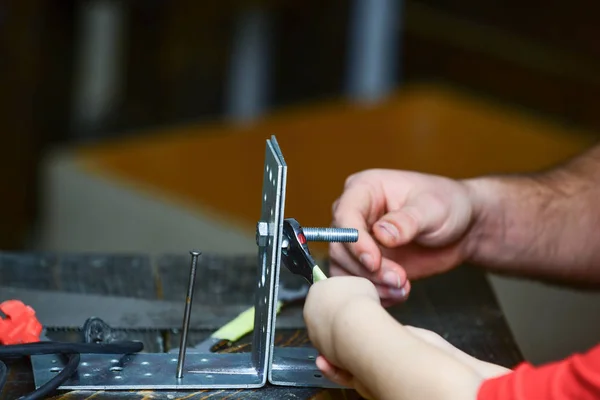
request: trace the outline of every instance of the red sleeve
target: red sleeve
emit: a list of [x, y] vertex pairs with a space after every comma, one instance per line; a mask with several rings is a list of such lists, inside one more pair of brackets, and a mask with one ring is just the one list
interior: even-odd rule
[[563, 360], [535, 367], [528, 363], [523, 363], [506, 375], [484, 381], [479, 390], [477, 400], [535, 400], [539, 399], [550, 400], [600, 400], [600, 345], [597, 346], [582, 354], [575, 354]]

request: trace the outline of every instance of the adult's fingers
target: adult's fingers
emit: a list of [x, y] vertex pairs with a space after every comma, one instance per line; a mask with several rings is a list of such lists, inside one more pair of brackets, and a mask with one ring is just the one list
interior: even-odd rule
[[347, 271], [349, 275], [364, 277], [368, 279], [373, 279], [374, 273], [367, 270], [349, 251], [343, 243], [330, 243], [329, 248], [329, 256], [330, 264], [334, 264]]
[[329, 250], [330, 265], [335, 265], [347, 271], [349, 275], [360, 276], [368, 279], [374, 283], [389, 286], [391, 291], [398, 290], [403, 287], [406, 281], [406, 273], [400, 265], [389, 259], [382, 259], [381, 264], [381, 268], [374, 272], [367, 271], [353, 256], [346, 247], [339, 243], [331, 243]]
[[[375, 287], [377, 291], [383, 306], [386, 307], [393, 305], [406, 300], [409, 296], [411, 287], [409, 281], [407, 281], [399, 288], [393, 288], [389, 286], [375, 283]], [[330, 266], [330, 275], [335, 277], [338, 276], [357, 276], [350, 273], [333, 262]]]
[[348, 228], [354, 228], [358, 230], [359, 236], [358, 241], [354, 243], [347, 243], [345, 245], [354, 257], [369, 271], [375, 271], [380, 268], [381, 256], [379, 248], [373, 237], [369, 233], [369, 227], [372, 222], [372, 210], [379, 208], [374, 202], [379, 201], [373, 193], [374, 188], [365, 184], [357, 183], [348, 185], [341, 197], [334, 204], [333, 221], [333, 225], [337, 227]]
[[390, 248], [395, 247], [409, 243], [414, 240], [418, 235], [438, 230], [442, 227], [448, 218], [449, 206], [430, 194], [425, 193], [410, 198], [402, 208], [389, 212], [381, 217], [373, 226], [373, 232], [378, 241], [386, 247]]
[[383, 305], [386, 307], [389, 305], [398, 303], [407, 299], [410, 293], [411, 287], [410, 281], [407, 280], [404, 284], [400, 289], [392, 288], [388, 286], [375, 284], [375, 286], [378, 292]]

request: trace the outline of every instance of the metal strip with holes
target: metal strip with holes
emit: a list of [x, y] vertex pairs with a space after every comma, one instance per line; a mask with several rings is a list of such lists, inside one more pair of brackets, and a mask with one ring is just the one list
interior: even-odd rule
[[[278, 291], [282, 251], [287, 169], [286, 164], [276, 139], [273, 135], [267, 142], [264, 166], [261, 217], [258, 226], [260, 241], [257, 234], [258, 253], [257, 288], [255, 295], [255, 318], [252, 348], [252, 353], [229, 354], [207, 353], [187, 354], [183, 377], [177, 380], [176, 374], [177, 358], [170, 354], [138, 354], [115, 357], [107, 355], [82, 355], [81, 363], [77, 374], [66, 382], [60, 389], [83, 390], [182, 389], [239, 388], [256, 388], [264, 386], [267, 382], [278, 385], [318, 387], [341, 387], [322, 376], [314, 363], [317, 353], [314, 348], [277, 348], [274, 344]], [[52, 378], [64, 365], [60, 358], [50, 355], [32, 357], [35, 383], [38, 388]], [[175, 314], [180, 315], [184, 308], [180, 305], [181, 311]]]
[[[315, 354], [316, 352], [314, 348], [301, 348], [279, 347], [275, 346], [274, 336], [275, 332], [273, 330], [270, 342], [271, 349], [269, 362], [270, 366], [268, 373], [268, 381], [272, 384], [276, 385], [339, 388], [340, 386], [323, 377], [321, 373], [316, 366], [315, 361]], [[281, 217], [278, 221], [279, 232], [275, 242], [281, 246], [283, 239], [284, 208], [286, 193], [286, 186], [282, 185], [277, 197], [281, 199], [280, 209]], [[273, 265], [275, 281], [273, 285], [276, 297], [279, 285], [279, 281], [281, 266], [281, 257], [279, 257]], [[279, 164], [286, 165], [282, 152], [274, 136], [269, 140], [275, 154], [279, 159]], [[276, 312], [272, 311], [271, 317], [276, 325], [277, 316]], [[284, 176], [283, 180], [285, 183], [286, 179]]]
[[[258, 255], [257, 286], [254, 303], [255, 311], [254, 335], [251, 352], [238, 354], [202, 353], [187, 354], [182, 379], [176, 377], [177, 358], [170, 354], [134, 354], [115, 358], [104, 355], [82, 354], [79, 372], [62, 385], [60, 389], [75, 390], [118, 390], [171, 389], [256, 388], [264, 386], [267, 382], [267, 373], [271, 365], [271, 353], [274, 328], [274, 315], [277, 292], [274, 286], [279, 280], [275, 271], [281, 256], [281, 230], [283, 219], [283, 198], [279, 195], [285, 191], [285, 165], [277, 155], [270, 140], [267, 144], [263, 174], [263, 199], [261, 213], [261, 221], [267, 222], [269, 233], [266, 242], [259, 247]], [[65, 366], [62, 359], [53, 355], [31, 356], [36, 388], [40, 387]], [[180, 304], [181, 310], [177, 315], [182, 315], [184, 305]]]

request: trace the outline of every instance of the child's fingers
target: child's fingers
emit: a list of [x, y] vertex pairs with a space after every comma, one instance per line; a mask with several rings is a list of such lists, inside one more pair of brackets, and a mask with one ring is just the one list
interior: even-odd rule
[[353, 376], [348, 372], [336, 367], [328, 361], [322, 356], [318, 356], [316, 360], [316, 365], [326, 378], [327, 378], [333, 382], [346, 387], [357, 390], [361, 396], [367, 400], [371, 400], [375, 398], [366, 387], [359, 382], [355, 380]]
[[323, 356], [319, 355], [316, 359], [316, 364], [319, 369], [323, 374], [324, 376], [333, 382], [346, 387], [353, 388], [353, 377], [348, 372], [338, 368], [325, 359]]
[[423, 340], [447, 353], [460, 362], [472, 368], [480, 375], [487, 379], [502, 375], [510, 371], [510, 370], [504, 367], [480, 360], [470, 355], [455, 347], [436, 333], [425, 329], [411, 326], [405, 326], [409, 332]]

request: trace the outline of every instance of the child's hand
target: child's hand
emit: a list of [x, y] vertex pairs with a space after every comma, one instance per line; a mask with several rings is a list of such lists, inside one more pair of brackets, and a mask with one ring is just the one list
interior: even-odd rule
[[317, 358], [316, 363], [321, 372], [330, 380], [344, 386], [354, 388], [360, 392], [363, 397], [371, 398], [366, 388], [354, 379], [337, 356], [337, 352], [347, 350], [336, 346], [336, 336], [347, 327], [343, 326], [347, 320], [344, 316], [355, 311], [364, 302], [380, 304], [379, 296], [375, 285], [370, 281], [364, 278], [346, 276], [344, 277], [336, 277], [315, 283], [308, 293], [304, 308], [304, 318], [306, 322], [310, 340], [315, 347], [322, 355]]
[[483, 380], [507, 373], [508, 369], [476, 359], [454, 347], [440, 336], [428, 330], [400, 325], [381, 305], [375, 285], [364, 278], [346, 276], [330, 278], [312, 285], [306, 300], [304, 314], [310, 340], [321, 354], [316, 361], [317, 366], [326, 378], [343, 386], [356, 389], [364, 398], [401, 399], [425, 398], [434, 399], [475, 399], [479, 385]]
[[304, 307], [304, 317], [312, 344], [326, 356], [328, 360], [335, 363], [340, 361], [336, 358], [336, 351], [334, 339], [337, 323], [341, 322], [341, 317], [358, 303], [366, 301], [380, 303], [379, 296], [373, 283], [365, 278], [345, 276], [346, 277], [336, 277], [315, 283], [309, 290]]

